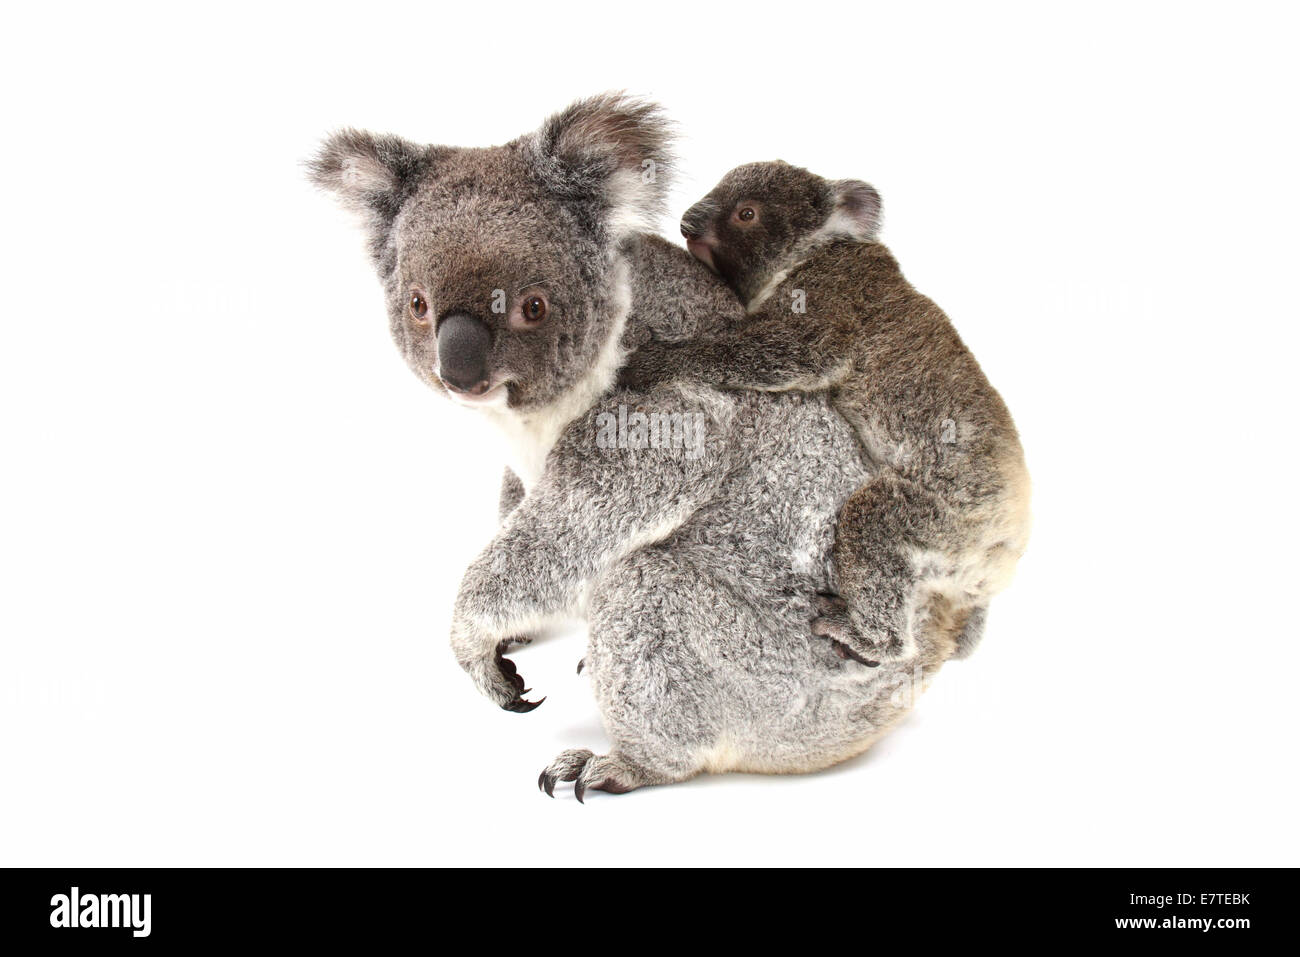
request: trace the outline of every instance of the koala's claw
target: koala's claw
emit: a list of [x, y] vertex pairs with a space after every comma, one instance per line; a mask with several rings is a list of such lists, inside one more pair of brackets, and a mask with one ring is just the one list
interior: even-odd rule
[[502, 655], [500, 650], [498, 650], [496, 662], [499, 669], [521, 694], [525, 692], [524, 681], [518, 673], [517, 667], [511, 659], [506, 658]]
[[585, 749], [569, 749], [560, 754], [538, 777], [538, 788], [553, 799], [555, 784], [559, 781], [574, 781], [594, 755], [592, 751]]
[[616, 755], [596, 756], [588, 749], [570, 749], [563, 752], [538, 777], [538, 788], [553, 799], [555, 784], [559, 781], [574, 781], [574, 794], [579, 803], [585, 803], [584, 798], [587, 790], [602, 790], [612, 794], [624, 793], [650, 782], [645, 775]]
[[545, 701], [545, 697], [537, 701], [524, 700], [523, 696], [532, 690], [525, 686], [524, 680], [511, 660], [505, 657], [502, 653], [508, 642], [502, 642], [496, 652], [496, 665], [502, 675], [515, 691], [514, 697], [500, 706], [505, 710], [517, 713], [526, 713], [533, 710]]
[[542, 704], [546, 699], [545, 697], [536, 701], [528, 701], [521, 697], [502, 705], [502, 709], [516, 713], [527, 713], [533, 710]]

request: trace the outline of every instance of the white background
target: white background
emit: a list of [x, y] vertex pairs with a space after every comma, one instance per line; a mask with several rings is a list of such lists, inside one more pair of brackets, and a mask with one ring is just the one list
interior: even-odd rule
[[[4, 90], [0, 484], [0, 865], [343, 864], [1296, 864], [1295, 388], [1297, 201], [1295, 24], [1284, 4], [1011, 6], [813, 3], [791, 4], [339, 4], [14, 8], [0, 42]], [[586, 682], [572, 673], [584, 647], [578, 630], [518, 653], [521, 670], [547, 704], [527, 717], [501, 712], [482, 699], [452, 661], [445, 633], [460, 572], [492, 534], [501, 458], [473, 414], [448, 407], [407, 373], [388, 339], [381, 297], [351, 220], [306, 185], [299, 165], [326, 131], [345, 124], [467, 146], [505, 142], [575, 97], [620, 87], [660, 99], [682, 126], [684, 168], [671, 205], [675, 215], [736, 163], [780, 157], [827, 175], [866, 177], [884, 194], [887, 240], [915, 284], [946, 308], [1018, 418], [1035, 481], [1036, 534], [1013, 587], [993, 604], [987, 639], [972, 660], [951, 664], [905, 724], [864, 757], [817, 776], [715, 776], [620, 797], [540, 796], [535, 775], [562, 748], [606, 743]]]

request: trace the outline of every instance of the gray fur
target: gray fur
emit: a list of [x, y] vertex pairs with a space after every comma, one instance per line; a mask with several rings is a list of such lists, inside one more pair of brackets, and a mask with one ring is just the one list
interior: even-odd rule
[[982, 633], [987, 601], [1007, 584], [1028, 539], [1029, 482], [1020, 442], [1009, 412], [942, 311], [908, 284], [888, 250], [875, 240], [880, 218], [879, 195], [869, 185], [853, 180], [830, 181], [781, 161], [738, 166], [682, 218], [691, 250], [722, 275], [745, 303], [748, 317], [717, 336], [674, 347], [642, 348], [624, 374], [624, 383], [637, 384], [676, 378], [772, 392], [829, 390], [839, 411], [851, 422], [878, 471], [842, 508], [836, 544], [836, 567], [841, 599], [823, 599], [813, 633], [838, 640], [863, 661], [906, 658], [915, 653], [917, 616], [933, 596], [942, 596], [966, 623], [961, 654], [970, 654]]
[[501, 522], [505, 521], [507, 517], [523, 499], [525, 491], [522, 483], [516, 475], [507, 468], [503, 474], [502, 484], [499, 500], [499, 517]]
[[[923, 610], [919, 662], [871, 669], [836, 654], [832, 644], [809, 633], [811, 595], [833, 586], [830, 557], [837, 508], [872, 475], [851, 429], [821, 395], [723, 392], [705, 385], [669, 383], [642, 390], [616, 389], [612, 381], [627, 352], [648, 340], [681, 341], [715, 335], [741, 315], [731, 291], [683, 251], [634, 227], [662, 202], [669, 137], [656, 107], [611, 94], [579, 102], [520, 140], [489, 149], [394, 146], [391, 139], [346, 132], [328, 141], [313, 169], [316, 181], [362, 212], [388, 298], [392, 336], [415, 373], [438, 391], [437, 320], [450, 314], [469, 315], [492, 330], [487, 366], [501, 404], [480, 413], [518, 440], [511, 468], [525, 494], [504, 482], [502, 528], [465, 573], [450, 629], [456, 659], [486, 696], [506, 710], [527, 711], [522, 679], [502, 653], [503, 643], [558, 618], [579, 615], [590, 625], [585, 668], [614, 748], [608, 756], [568, 750], [542, 774], [541, 787], [572, 779], [577, 790], [620, 790], [686, 779], [703, 771], [810, 772], [859, 753], [911, 706], [917, 663], [925, 681], [952, 653], [960, 626], [942, 601]], [[675, 447], [601, 447], [601, 413], [619, 415], [620, 409], [701, 415], [706, 429], [697, 455]], [[494, 290], [546, 290], [552, 309], [544, 323], [522, 329], [488, 307]], [[374, 170], [357, 185], [337, 173], [349, 163], [385, 162], [394, 156], [387, 194]], [[427, 292], [431, 322], [415, 322], [407, 306], [412, 284]], [[658, 176], [643, 177], [644, 159], [656, 160]]]

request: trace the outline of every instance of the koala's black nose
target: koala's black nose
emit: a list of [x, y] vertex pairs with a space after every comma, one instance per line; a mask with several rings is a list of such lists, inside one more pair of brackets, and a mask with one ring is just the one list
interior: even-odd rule
[[683, 237], [689, 240], [696, 240], [700, 238], [701, 234], [693, 225], [684, 220], [680, 223], [680, 229]]
[[486, 325], [469, 315], [456, 313], [445, 317], [440, 323], [437, 336], [438, 374], [443, 383], [454, 391], [474, 395], [481, 394], [489, 388], [488, 357], [491, 345], [491, 335]]

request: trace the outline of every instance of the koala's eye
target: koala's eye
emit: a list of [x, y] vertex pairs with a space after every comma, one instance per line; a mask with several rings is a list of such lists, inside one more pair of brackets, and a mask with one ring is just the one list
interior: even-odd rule
[[412, 291], [409, 303], [409, 309], [411, 317], [418, 323], [424, 324], [428, 322], [428, 317], [429, 309], [427, 301], [423, 295], [417, 291]]
[[752, 222], [756, 217], [756, 210], [752, 207], [747, 206], [739, 209], [736, 214], [737, 219], [742, 222]]
[[545, 318], [548, 308], [546, 301], [541, 296], [530, 296], [522, 302], [521, 312], [523, 319], [529, 323], [536, 323]]
[[509, 323], [512, 328], [519, 329], [532, 329], [536, 327], [549, 315], [550, 309], [546, 296], [539, 293], [531, 293], [519, 300], [509, 316]]

